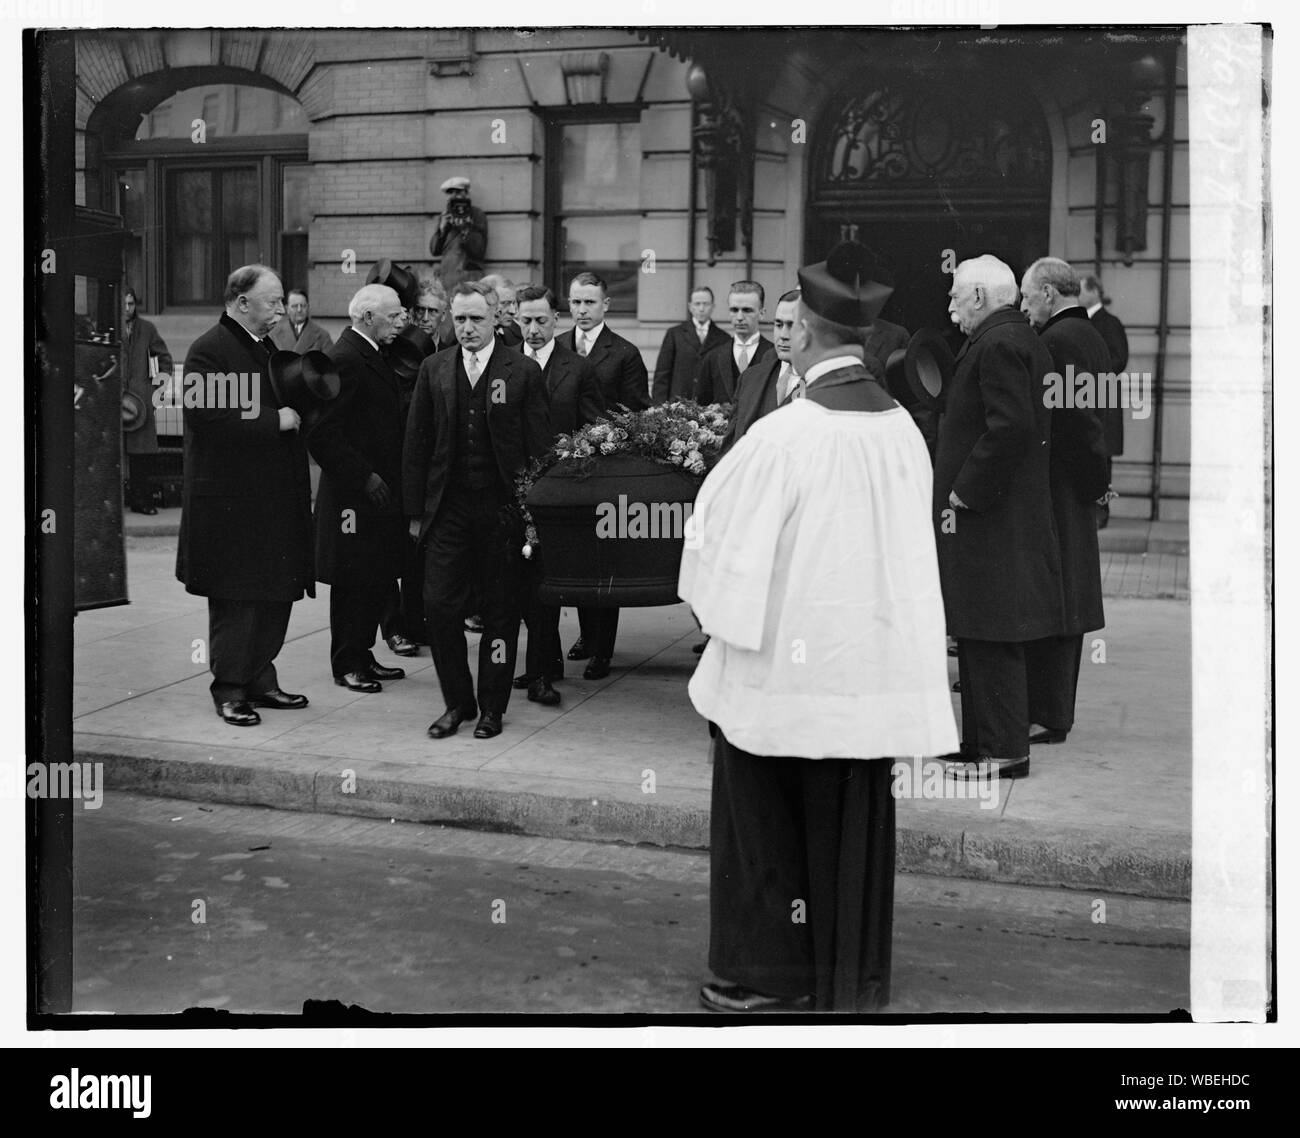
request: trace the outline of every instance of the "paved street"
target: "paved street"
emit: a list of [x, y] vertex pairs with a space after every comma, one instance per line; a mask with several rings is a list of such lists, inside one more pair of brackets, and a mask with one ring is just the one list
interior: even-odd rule
[[[75, 811], [75, 1011], [166, 1012], [200, 1005], [238, 1011], [297, 1012], [306, 999], [332, 999], [386, 1012], [693, 1013], [707, 960], [708, 855], [212, 804], [112, 793], [98, 810]], [[1189, 907], [1184, 903], [902, 874], [897, 878], [893, 1012], [1164, 1013], [1187, 1004]], [[1105, 924], [1092, 920], [1099, 901], [1105, 902]]]

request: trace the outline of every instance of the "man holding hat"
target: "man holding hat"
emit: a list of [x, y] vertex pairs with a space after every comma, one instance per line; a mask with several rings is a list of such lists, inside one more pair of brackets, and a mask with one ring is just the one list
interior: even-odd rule
[[440, 280], [449, 294], [462, 280], [478, 280], [483, 276], [488, 232], [487, 217], [483, 210], [470, 204], [470, 180], [461, 175], [446, 179], [441, 188], [448, 198], [430, 246], [432, 256], [441, 262]]
[[339, 394], [325, 408], [309, 436], [308, 448], [322, 470], [315, 515], [317, 580], [330, 585], [331, 666], [336, 684], [358, 693], [379, 693], [383, 681], [402, 679], [405, 671], [380, 665], [371, 653], [384, 606], [402, 569], [405, 539], [401, 500], [402, 401], [397, 377], [382, 350], [397, 336], [397, 319], [403, 307], [396, 292], [385, 285], [365, 284], [349, 304], [350, 325], [328, 353], [339, 370]]
[[701, 1003], [715, 1011], [801, 1010], [870, 1012], [889, 1000], [895, 840], [891, 769], [894, 756], [945, 754], [957, 740], [947, 682], [943, 610], [929, 506], [932, 474], [924, 443], [909, 415], [883, 390], [875, 360], [864, 360], [863, 333], [893, 290], [869, 279], [869, 253], [856, 243], [843, 243], [824, 262], [799, 271], [800, 291], [790, 359], [798, 375], [792, 403], [760, 418], [705, 478], [683, 554], [679, 588], [711, 638], [688, 689], [695, 708], [719, 728], [713, 747], [710, 967], [717, 979], [701, 987]]
[[315, 596], [307, 451], [299, 434], [300, 413], [281, 402], [271, 379], [269, 333], [284, 313], [283, 288], [277, 275], [263, 264], [236, 268], [225, 285], [225, 311], [216, 325], [193, 342], [184, 364], [185, 375], [211, 376], [250, 375], [257, 396], [252, 416], [242, 407], [186, 407], [184, 418], [184, 486], [176, 574], [189, 593], [208, 597], [211, 692], [219, 717], [232, 726], [254, 726], [261, 722], [256, 708], [291, 709], [307, 707], [308, 698], [280, 690], [273, 661], [282, 647], [293, 603], [304, 594]]

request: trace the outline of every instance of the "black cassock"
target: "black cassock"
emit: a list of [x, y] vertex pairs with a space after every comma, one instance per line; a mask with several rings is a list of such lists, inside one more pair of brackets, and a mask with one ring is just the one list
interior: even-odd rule
[[[892, 761], [759, 756], [737, 749], [720, 730], [714, 741], [711, 821], [710, 968], [718, 978], [776, 997], [815, 996], [816, 1010], [867, 1013], [889, 1003], [895, 858], [895, 805], [892, 793]], [[895, 405], [863, 366], [833, 372], [807, 388], [807, 398], [836, 411], [881, 411]]]

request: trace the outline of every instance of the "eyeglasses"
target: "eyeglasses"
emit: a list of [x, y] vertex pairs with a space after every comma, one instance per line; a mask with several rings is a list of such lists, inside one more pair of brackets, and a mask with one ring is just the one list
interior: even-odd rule
[[429, 307], [417, 306], [412, 309], [412, 313], [416, 318], [425, 317], [437, 317], [440, 313], [438, 309]]

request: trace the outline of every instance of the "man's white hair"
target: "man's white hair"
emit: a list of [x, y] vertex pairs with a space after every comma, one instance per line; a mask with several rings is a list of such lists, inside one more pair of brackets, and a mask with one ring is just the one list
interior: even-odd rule
[[390, 300], [400, 305], [400, 299], [395, 290], [388, 286], [376, 283], [363, 286], [353, 297], [348, 308], [348, 316], [354, 323], [359, 322], [367, 311], [375, 310]]
[[986, 254], [962, 262], [956, 267], [955, 282], [983, 287], [991, 307], [1017, 303], [1018, 286], [1014, 273], [1008, 265], [994, 256]]

